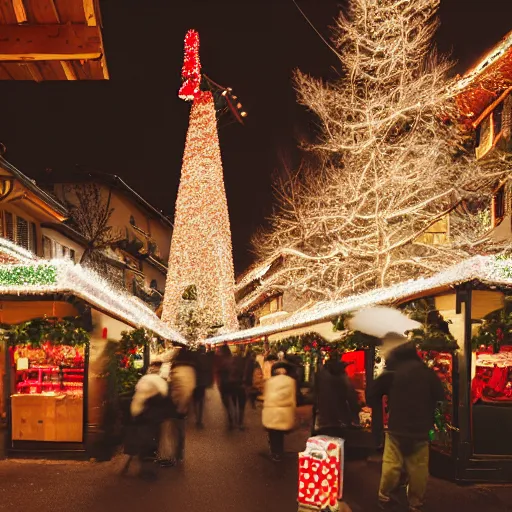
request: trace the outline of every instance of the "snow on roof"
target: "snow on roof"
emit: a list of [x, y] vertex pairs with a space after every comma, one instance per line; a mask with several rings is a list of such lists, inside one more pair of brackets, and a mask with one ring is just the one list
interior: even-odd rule
[[389, 287], [376, 289], [371, 291], [336, 301], [320, 302], [308, 310], [296, 312], [284, 321], [265, 326], [260, 326], [211, 338], [207, 342], [214, 344], [258, 338], [286, 330], [305, 326], [332, 319], [342, 314], [376, 304], [391, 303], [417, 294], [474, 280], [485, 283], [508, 286], [512, 286], [512, 260], [493, 256], [476, 256], [444, 270], [428, 278], [421, 278], [400, 283]]
[[27, 250], [20, 246], [4, 238], [0, 237], [0, 253], [8, 255], [21, 262], [28, 262], [33, 261], [36, 259], [34, 255], [31, 251]]
[[122, 290], [117, 289], [94, 272], [68, 260], [53, 260], [49, 261], [33, 258], [32, 261], [11, 265], [0, 265], [0, 295], [38, 295], [48, 293], [69, 293], [84, 300], [94, 307], [116, 318], [133, 327], [144, 327], [154, 332], [162, 338], [184, 344], [188, 343], [179, 333], [171, 329], [157, 317], [155, 313], [139, 299]]
[[463, 90], [483, 73], [510, 51], [512, 47], [512, 32], [509, 32], [500, 43], [495, 46], [472, 68], [457, 82], [456, 89]]

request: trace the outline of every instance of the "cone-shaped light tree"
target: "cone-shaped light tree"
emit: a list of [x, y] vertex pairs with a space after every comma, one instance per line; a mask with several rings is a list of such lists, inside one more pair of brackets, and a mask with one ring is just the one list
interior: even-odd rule
[[200, 90], [199, 38], [196, 31], [188, 31], [185, 40], [185, 59], [182, 73], [183, 83], [179, 93], [180, 98], [192, 101], [190, 117], [174, 219], [174, 229], [171, 243], [169, 265], [162, 311], [162, 319], [174, 327], [183, 330], [193, 330], [196, 337], [202, 338], [215, 327], [221, 332], [238, 329], [234, 291], [234, 275], [230, 226], [217, 127], [216, 113], [212, 93]]

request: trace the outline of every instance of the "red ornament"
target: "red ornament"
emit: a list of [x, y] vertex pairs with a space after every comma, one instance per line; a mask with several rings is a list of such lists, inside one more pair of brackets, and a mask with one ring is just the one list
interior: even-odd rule
[[498, 341], [502, 342], [504, 339], [504, 334], [502, 329], [501, 328], [497, 328], [496, 335]]
[[308, 345], [304, 347], [304, 351], [307, 352], [309, 352], [311, 349], [312, 348]]
[[313, 341], [312, 346], [315, 348], [317, 348], [318, 345], [317, 341]]
[[182, 70], [182, 79], [183, 83], [179, 91], [178, 95], [182, 100], [191, 101], [200, 96], [201, 68], [199, 56], [199, 36], [197, 31], [193, 30], [189, 30], [185, 37], [185, 43], [184, 47], [185, 51], [184, 56], [184, 62]]

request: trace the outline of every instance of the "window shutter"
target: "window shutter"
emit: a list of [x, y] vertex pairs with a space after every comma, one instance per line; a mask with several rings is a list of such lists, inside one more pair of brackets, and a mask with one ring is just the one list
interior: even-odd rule
[[36, 255], [37, 255], [38, 243], [37, 229], [36, 224], [32, 222], [30, 225], [31, 236], [30, 240], [31, 244], [30, 250]]
[[43, 237], [43, 257], [47, 259], [52, 259], [52, 242], [48, 237], [44, 236]]
[[30, 239], [29, 234], [29, 225], [27, 221], [21, 217], [17, 217], [16, 228], [16, 240], [17, 244], [24, 248], [28, 250], [30, 249], [29, 242]]
[[5, 237], [9, 240], [13, 242], [15, 241], [14, 235], [13, 214], [9, 212], [5, 212]]

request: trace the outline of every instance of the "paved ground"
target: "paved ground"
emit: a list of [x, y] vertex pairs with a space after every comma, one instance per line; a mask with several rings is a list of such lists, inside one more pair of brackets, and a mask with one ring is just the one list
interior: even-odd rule
[[[281, 464], [275, 464], [266, 458], [266, 439], [260, 423], [260, 411], [248, 410], [248, 431], [227, 433], [217, 391], [210, 391], [207, 398], [206, 428], [200, 432], [191, 425], [187, 435], [186, 461], [182, 467], [159, 470], [159, 481], [152, 483], [141, 481], [134, 476], [124, 477], [118, 476], [124, 460], [122, 455], [107, 463], [72, 462], [60, 463], [25, 461], [0, 461], [0, 511], [75, 512], [144, 512], [155, 511], [197, 512], [297, 512], [296, 497], [297, 473], [296, 454], [292, 453]], [[450, 512], [456, 510], [467, 512], [499, 512], [512, 511], [512, 487], [458, 487], [443, 481], [431, 480], [427, 512]], [[345, 480], [346, 498], [354, 512], [374, 512], [380, 466], [362, 461], [354, 461], [347, 464]], [[296, 452], [304, 447], [307, 431], [293, 433], [287, 440], [287, 450]]]

